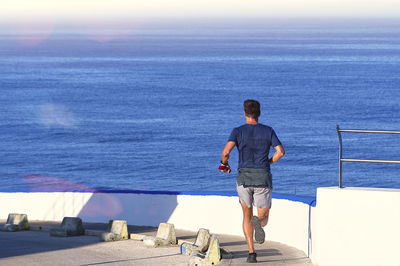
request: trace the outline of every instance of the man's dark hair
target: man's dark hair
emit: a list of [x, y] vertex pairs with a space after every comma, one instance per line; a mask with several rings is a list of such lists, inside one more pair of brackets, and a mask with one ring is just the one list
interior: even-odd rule
[[258, 101], [250, 99], [244, 101], [244, 111], [246, 115], [246, 116], [251, 117], [255, 119], [257, 119], [260, 115], [260, 104]]

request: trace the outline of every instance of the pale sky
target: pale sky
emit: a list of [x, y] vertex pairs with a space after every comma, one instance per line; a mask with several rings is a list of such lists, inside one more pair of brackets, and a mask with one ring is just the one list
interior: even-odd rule
[[66, 21], [73, 20], [77, 21], [84, 20], [107, 20], [155, 18], [189, 18], [212, 17], [220, 18], [239, 17], [263, 17], [267, 18], [276, 17], [346, 17], [354, 18], [365, 17], [400, 17], [400, 0], [0, 0], [0, 21], [26, 21], [49, 20]]

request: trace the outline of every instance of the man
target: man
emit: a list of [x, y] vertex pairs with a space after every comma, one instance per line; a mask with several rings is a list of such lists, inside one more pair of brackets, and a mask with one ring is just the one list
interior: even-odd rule
[[[255, 234], [255, 240], [260, 244], [264, 242], [265, 234], [263, 227], [267, 225], [271, 204], [272, 182], [272, 176], [270, 172], [270, 165], [278, 161], [285, 153], [284, 149], [282, 145], [274, 131], [271, 127], [258, 123], [258, 118], [260, 115], [260, 103], [255, 100], [246, 100], [244, 103], [244, 113], [246, 120], [246, 124], [233, 129], [222, 153], [222, 158], [220, 168], [222, 172], [230, 173], [231, 171], [228, 161], [230, 152], [236, 146], [239, 153], [239, 160], [237, 180], [237, 190], [243, 213], [243, 231], [245, 236], [249, 251], [247, 262], [253, 263], [257, 262], [253, 241], [253, 229]], [[276, 150], [271, 158], [268, 158], [271, 145]], [[253, 204], [257, 209], [257, 216], [253, 216]]]

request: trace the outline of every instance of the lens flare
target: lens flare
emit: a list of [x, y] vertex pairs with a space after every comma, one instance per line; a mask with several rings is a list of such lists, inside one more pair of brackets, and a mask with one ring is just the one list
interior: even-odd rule
[[78, 191], [91, 192], [95, 192], [96, 190], [88, 187], [84, 185], [61, 178], [44, 176], [32, 174], [24, 176], [24, 180], [28, 183], [31, 188], [32, 192], [55, 192], [53, 191], [62, 192], [69, 192]]
[[59, 104], [44, 104], [39, 107], [39, 110], [36, 112], [39, 123], [47, 127], [56, 127], [73, 128], [77, 127], [78, 123], [71, 111], [66, 106]]

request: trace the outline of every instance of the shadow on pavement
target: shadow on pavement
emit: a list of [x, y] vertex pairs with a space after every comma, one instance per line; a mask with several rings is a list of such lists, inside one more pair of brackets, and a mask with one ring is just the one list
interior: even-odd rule
[[[85, 236], [63, 237], [55, 237], [51, 236], [47, 229], [60, 226], [60, 222], [41, 222], [33, 221], [29, 224], [44, 231], [26, 231], [8, 232], [0, 231], [0, 258], [4, 258], [52, 251], [75, 248], [95, 244], [101, 242], [98, 236]], [[157, 227], [145, 226], [136, 226], [128, 225], [128, 229], [129, 233], [133, 233], [151, 235], [155, 235], [157, 231]], [[86, 230], [107, 231], [107, 223], [84, 223], [84, 227]], [[0, 224], [1, 229], [4, 224]]]
[[[261, 257], [270, 256], [279, 256], [283, 254], [278, 250], [276, 249], [259, 249], [261, 250], [256, 250], [258, 260], [259, 259], [263, 258]], [[233, 258], [247, 258], [248, 254], [248, 250], [243, 250], [245, 251], [231, 251]]]
[[239, 246], [243, 245], [247, 246], [247, 245], [246, 241], [235, 241], [233, 242], [228, 242], [220, 243], [221, 248], [222, 247], [231, 246]]
[[183, 254], [177, 253], [176, 254], [172, 254], [159, 256], [154, 256], [142, 258], [127, 259], [123, 260], [119, 260], [109, 261], [95, 263], [87, 264], [83, 264], [79, 266], [88, 266], [97, 265], [110, 264], [126, 262], [130, 262], [144, 260], [150, 259], [161, 258], [177, 256], [181, 256]]
[[50, 237], [49, 232], [37, 231], [21, 231], [19, 232], [0, 232], [0, 258], [10, 257], [52, 251], [63, 249], [69, 249], [94, 244], [99, 242], [99, 238], [91, 236], [62, 237]]

